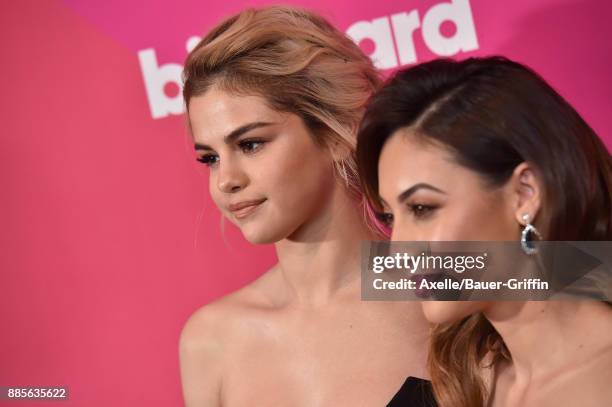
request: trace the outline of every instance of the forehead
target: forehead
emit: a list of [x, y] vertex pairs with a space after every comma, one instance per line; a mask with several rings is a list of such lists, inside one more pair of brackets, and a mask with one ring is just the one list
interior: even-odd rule
[[222, 138], [236, 128], [252, 122], [277, 122], [281, 120], [283, 114], [272, 109], [268, 106], [264, 98], [252, 95], [236, 95], [213, 87], [204, 94], [192, 97], [189, 102], [189, 120], [194, 139], [198, 141], [205, 141], [209, 143]]
[[379, 174], [391, 172], [395, 173], [400, 172], [406, 173], [405, 177], [421, 177], [424, 175], [432, 176], [436, 175], [438, 170], [456, 165], [450, 152], [442, 146], [425, 140], [417, 135], [410, 129], [403, 128], [394, 132], [385, 143], [381, 151], [378, 168], [379, 168]]
[[455, 163], [452, 155], [445, 147], [424, 141], [417, 136], [409, 129], [400, 129], [393, 133], [383, 147], [378, 164], [379, 191], [382, 198], [389, 203], [400, 193], [417, 183], [425, 182], [442, 189], [447, 189], [451, 186], [465, 181], [465, 174], [468, 170]]

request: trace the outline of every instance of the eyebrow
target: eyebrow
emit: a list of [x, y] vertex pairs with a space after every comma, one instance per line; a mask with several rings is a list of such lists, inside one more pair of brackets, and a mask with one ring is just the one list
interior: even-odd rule
[[413, 194], [417, 191], [421, 189], [425, 189], [429, 190], [443, 194], [447, 193], [429, 184], [425, 183], [418, 183], [407, 189], [398, 195], [397, 201], [400, 203], [406, 200]]
[[[447, 193], [429, 184], [425, 183], [418, 183], [399, 194], [397, 200], [400, 204], [401, 203], [406, 200], [419, 189], [426, 189], [434, 191], [443, 194]], [[380, 196], [378, 198], [385, 208], [389, 208], [390, 207], [386, 201]]]
[[[230, 144], [238, 138], [243, 135], [255, 129], [268, 126], [275, 124], [271, 122], [252, 122], [239, 127], [230, 132], [229, 134], [224, 137], [224, 144]], [[212, 150], [212, 148], [206, 144], [194, 143], [195, 150]]]

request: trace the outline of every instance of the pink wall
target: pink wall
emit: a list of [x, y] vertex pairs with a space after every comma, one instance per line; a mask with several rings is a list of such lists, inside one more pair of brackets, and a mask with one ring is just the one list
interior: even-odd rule
[[[272, 247], [251, 247], [228, 225], [225, 243], [220, 230], [220, 216], [208, 196], [206, 171], [196, 164], [180, 114], [153, 119], [139, 51], [152, 49], [159, 65], [181, 64], [186, 55], [185, 40], [208, 30], [216, 21], [249, 5], [271, 4], [267, 1], [126, 1], [24, 0], [0, 4], [3, 95], [1, 105], [4, 127], [0, 140], [0, 186], [2, 190], [0, 218], [0, 385], [38, 386], [68, 385], [71, 395], [70, 406], [165, 406], [181, 404], [177, 351], [178, 334], [186, 318], [195, 308], [252, 280], [274, 262]], [[502, 54], [531, 65], [568, 98], [610, 147], [612, 143], [612, 80], [609, 74], [611, 64], [612, 4], [604, 1], [455, 0], [467, 2], [479, 48], [456, 56]], [[306, 0], [291, 2], [320, 11], [345, 31], [355, 23], [417, 10], [420, 20], [441, 1], [390, 0], [385, 2], [325, 1]], [[419, 28], [412, 36], [418, 62], [434, 57]], [[454, 26], [444, 23], [441, 32], [452, 36]], [[398, 53], [397, 37], [390, 48]]]

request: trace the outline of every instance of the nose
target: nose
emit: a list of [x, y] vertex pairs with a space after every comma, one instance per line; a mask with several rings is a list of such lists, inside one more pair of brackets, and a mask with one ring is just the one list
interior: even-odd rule
[[432, 241], [439, 241], [445, 239], [440, 239], [440, 234], [430, 228], [421, 228], [396, 222], [395, 223], [391, 235], [390, 240], [393, 241], [419, 242]]
[[245, 188], [248, 184], [248, 177], [241, 167], [236, 163], [227, 160], [224, 162], [220, 163], [219, 168], [217, 182], [217, 186], [220, 191], [226, 193], [235, 193]]
[[402, 232], [400, 228], [394, 227], [391, 234], [390, 239], [392, 241], [402, 241]]
[[390, 241], [419, 241], [423, 236], [415, 231], [398, 222], [397, 221], [392, 230]]

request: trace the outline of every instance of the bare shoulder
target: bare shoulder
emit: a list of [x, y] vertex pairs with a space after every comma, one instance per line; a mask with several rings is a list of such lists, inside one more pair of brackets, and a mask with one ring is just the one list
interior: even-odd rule
[[225, 367], [233, 349], [239, 341], [243, 341], [248, 328], [245, 324], [258, 309], [266, 306], [266, 299], [265, 290], [267, 278], [266, 274], [243, 288], [196, 310], [187, 320], [181, 332], [179, 343], [179, 354], [182, 384], [186, 407], [209, 406], [221, 405], [221, 389]]
[[197, 309], [187, 320], [181, 333], [180, 343], [182, 347], [190, 349], [203, 351], [207, 349], [221, 351], [223, 345], [231, 336], [236, 328], [237, 318], [265, 304], [263, 300], [259, 299], [254, 286], [258, 282], [253, 282], [245, 287]]
[[181, 379], [184, 399], [186, 407], [221, 406], [221, 388], [223, 368], [224, 343], [222, 339], [222, 332], [218, 329], [222, 326], [223, 316], [223, 309], [215, 304], [211, 304], [202, 307], [193, 313], [186, 322], [181, 332], [179, 343], [179, 355]]
[[274, 269], [272, 269], [244, 287], [197, 309], [187, 320], [182, 331], [180, 345], [193, 350], [211, 348], [218, 351], [234, 332], [240, 319], [259, 309], [270, 306], [271, 302], [270, 294], [272, 290], [270, 286], [271, 275]]

